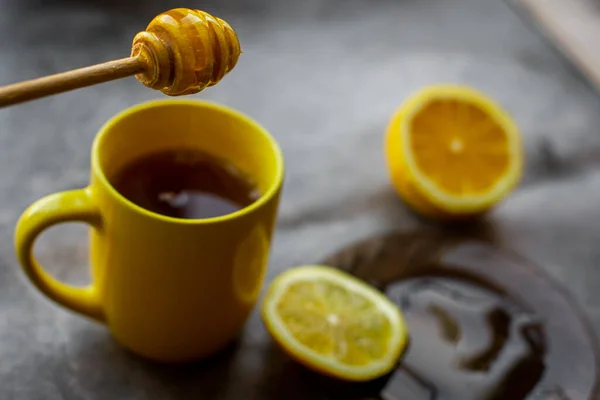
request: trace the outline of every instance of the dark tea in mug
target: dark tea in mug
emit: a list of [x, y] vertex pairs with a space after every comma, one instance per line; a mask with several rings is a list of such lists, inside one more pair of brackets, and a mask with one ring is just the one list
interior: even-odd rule
[[155, 213], [175, 218], [190, 219], [201, 219], [217, 217], [235, 212], [248, 206], [260, 197], [260, 192], [250, 177], [243, 173], [232, 163], [197, 149], [184, 148], [186, 149], [169, 149], [143, 156], [129, 163], [116, 173], [111, 181], [114, 187], [126, 198], [137, 205]]

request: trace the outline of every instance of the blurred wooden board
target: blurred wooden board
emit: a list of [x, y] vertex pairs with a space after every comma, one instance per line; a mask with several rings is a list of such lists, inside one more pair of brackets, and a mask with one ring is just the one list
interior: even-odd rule
[[533, 20], [544, 34], [552, 40], [565, 55], [569, 59], [600, 89], [600, 0], [512, 0], [510, 1], [526, 12], [527, 16]]

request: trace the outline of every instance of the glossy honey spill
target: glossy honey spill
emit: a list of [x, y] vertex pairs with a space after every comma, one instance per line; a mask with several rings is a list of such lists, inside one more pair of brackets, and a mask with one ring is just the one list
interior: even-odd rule
[[446, 235], [416, 232], [412, 234], [393, 234], [376, 237], [346, 248], [327, 259], [325, 263], [347, 270], [380, 288], [404, 311], [411, 337], [409, 346], [396, 371], [372, 386], [370, 395], [360, 398], [394, 400], [595, 400], [600, 393], [598, 385], [598, 346], [585, 319], [567, 295], [537, 268], [521, 258], [482, 241], [457, 238]]
[[417, 378], [412, 384], [414, 390], [422, 393], [421, 397], [432, 391], [438, 392], [438, 399], [487, 400], [495, 399], [512, 400], [525, 399], [534, 389], [546, 370], [547, 344], [542, 324], [534, 316], [510, 301], [481, 288], [458, 279], [436, 277], [412, 279], [391, 286], [388, 291], [393, 300], [403, 308], [412, 333], [411, 346], [404, 360], [406, 372]]
[[149, 65], [145, 71], [136, 75], [137, 79], [146, 86], [159, 90], [168, 95], [176, 96], [196, 93], [209, 86], [213, 86], [235, 67], [241, 52], [239, 41], [234, 31], [228, 23], [203, 11], [184, 8], [177, 8], [158, 15], [150, 22], [145, 31], [138, 33], [133, 40], [131, 56], [141, 58]]
[[538, 268], [519, 256], [499, 248], [488, 241], [472, 239], [486, 236], [486, 232], [477, 232], [470, 238], [425, 231], [418, 231], [377, 236], [347, 246], [318, 263], [337, 267], [363, 279], [386, 293], [404, 311], [410, 334], [409, 346], [396, 368], [388, 375], [367, 383], [347, 383], [317, 375], [290, 362], [279, 352], [272, 353], [269, 382], [275, 382], [269, 393], [274, 398], [290, 400], [315, 399], [340, 400], [595, 400], [600, 399], [598, 346], [594, 334], [584, 316], [568, 295]]

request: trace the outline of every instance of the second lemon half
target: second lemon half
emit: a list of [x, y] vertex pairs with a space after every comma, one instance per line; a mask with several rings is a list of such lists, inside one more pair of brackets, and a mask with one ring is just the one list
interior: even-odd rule
[[425, 216], [440, 219], [452, 219], [470, 217], [483, 213], [507, 195], [519, 183], [523, 167], [523, 153], [520, 133], [516, 124], [498, 104], [477, 90], [459, 85], [434, 85], [422, 89], [406, 100], [393, 116], [387, 129], [385, 149], [392, 182], [400, 196], [416, 211]]

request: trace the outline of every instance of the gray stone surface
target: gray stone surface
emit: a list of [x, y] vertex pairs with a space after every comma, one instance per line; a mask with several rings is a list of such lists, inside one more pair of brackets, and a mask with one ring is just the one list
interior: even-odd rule
[[[529, 257], [566, 285], [586, 311], [596, 331], [600, 333], [600, 133], [600, 102], [595, 94], [553, 50], [500, 0], [340, 0], [318, 1], [216, 0], [184, 4], [212, 12], [230, 22], [239, 34], [244, 52], [236, 69], [217, 86], [198, 95], [237, 108], [261, 121], [282, 144], [287, 163], [287, 178], [271, 260], [269, 279], [289, 266], [317, 261], [341, 246], [381, 231], [412, 229], [424, 224], [407, 211], [389, 187], [382, 151], [382, 136], [389, 116], [406, 95], [423, 85], [439, 81], [466, 82], [486, 91], [510, 110], [523, 130], [527, 152], [527, 172], [521, 187], [489, 217], [488, 223], [496, 241]], [[25, 279], [18, 267], [12, 249], [13, 226], [25, 206], [50, 192], [83, 186], [87, 183], [90, 144], [98, 128], [115, 113], [138, 102], [163, 96], [138, 84], [132, 78], [0, 110], [0, 398], [36, 400], [77, 399], [158, 399], [219, 398], [236, 399], [281, 398], [281, 382], [265, 379], [285, 361], [271, 357], [270, 341], [257, 315], [253, 315], [237, 349], [215, 360], [184, 369], [172, 369], [146, 364], [117, 347], [104, 327], [59, 308], [38, 294]], [[164, 1], [68, 1], [0, 0], [0, 85], [128, 55], [132, 37], [157, 13], [184, 3]], [[40, 241], [36, 252], [41, 261], [58, 277], [73, 284], [87, 281], [85, 228], [72, 225], [52, 229]]]

